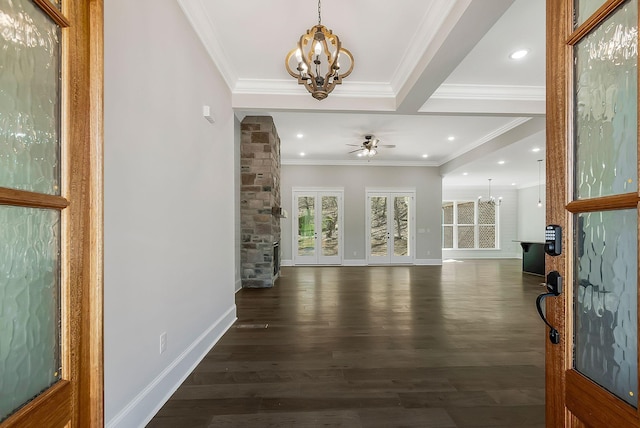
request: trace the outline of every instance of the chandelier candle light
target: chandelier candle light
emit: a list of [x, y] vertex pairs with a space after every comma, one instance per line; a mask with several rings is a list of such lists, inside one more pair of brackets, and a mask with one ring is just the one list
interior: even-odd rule
[[[492, 195], [491, 197], [491, 183], [492, 179], [488, 179], [489, 183], [489, 189], [488, 198], [487, 202], [495, 206], [500, 206], [502, 202], [502, 197], [500, 197], [496, 200]], [[478, 202], [483, 202], [482, 200], [482, 196], [478, 196]]]
[[[318, 0], [318, 23], [301, 36], [296, 47], [287, 54], [285, 61], [285, 65], [289, 74], [298, 80], [298, 84], [303, 84], [313, 97], [319, 100], [324, 100], [337, 84], [341, 84], [343, 79], [351, 74], [354, 66], [354, 60], [350, 52], [342, 47], [338, 36], [321, 24], [321, 4]], [[348, 59], [348, 68], [342, 74], [340, 62], [344, 60]]]

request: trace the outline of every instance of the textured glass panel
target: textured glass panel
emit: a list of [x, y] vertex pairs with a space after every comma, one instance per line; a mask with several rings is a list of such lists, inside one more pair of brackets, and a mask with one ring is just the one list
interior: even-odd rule
[[50, 194], [59, 194], [59, 163], [60, 111], [60, 29], [30, 0], [4, 0], [0, 13], [0, 186]]
[[339, 240], [338, 207], [338, 197], [334, 196], [322, 196], [321, 200], [322, 208], [322, 256], [338, 256]]
[[443, 203], [443, 224], [453, 224], [454, 215], [453, 212], [453, 203], [451, 202], [447, 202]]
[[495, 226], [479, 226], [479, 248], [496, 248], [496, 231]]
[[298, 256], [315, 256], [315, 198], [311, 196], [302, 196], [298, 198]]
[[6, 206], [0, 206], [0, 421], [60, 379], [60, 307], [60, 276], [59, 272], [60, 254], [60, 216], [58, 211]]
[[575, 50], [576, 114], [575, 118], [576, 140], [575, 148], [576, 154], [576, 198], [583, 199], [637, 191], [637, 2], [626, 2], [588, 36], [577, 44]]
[[575, 0], [575, 14], [576, 18], [575, 27], [576, 28], [586, 21], [598, 8], [604, 4], [605, 0]]
[[487, 201], [485, 202], [478, 202], [478, 223], [480, 224], [491, 225], [495, 224], [495, 216], [496, 206], [492, 203]]
[[457, 224], [475, 224], [475, 202], [462, 202], [457, 204], [458, 215], [458, 219]]
[[458, 248], [462, 249], [463, 248], [475, 248], [475, 226], [458, 226]]
[[387, 197], [377, 196], [373, 196], [370, 199], [371, 237], [370, 235], [371, 255], [374, 256], [388, 256], [388, 242], [387, 238], [388, 234], [387, 221]]
[[637, 214], [635, 210], [608, 211], [579, 214], [576, 219], [575, 300], [575, 368], [583, 374], [632, 405], [637, 406], [638, 381], [637, 362]]
[[410, 230], [409, 217], [410, 197], [394, 197], [394, 256], [409, 256], [409, 242]]
[[443, 229], [443, 248], [453, 248], [453, 226], [444, 226]]

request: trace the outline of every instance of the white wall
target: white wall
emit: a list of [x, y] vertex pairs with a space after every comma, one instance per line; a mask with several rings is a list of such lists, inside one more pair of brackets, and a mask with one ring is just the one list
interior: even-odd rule
[[419, 263], [440, 263], [442, 258], [441, 241], [441, 178], [437, 168], [425, 167], [321, 166], [313, 166], [283, 165], [281, 175], [281, 189], [282, 205], [289, 213], [289, 218], [282, 220], [282, 260], [292, 261], [292, 222], [294, 215], [292, 187], [344, 187], [344, 260], [345, 264], [357, 262], [362, 263], [366, 259], [365, 188], [369, 187], [398, 188], [408, 188], [412, 187], [416, 189], [416, 230], [424, 229], [423, 233], [416, 233], [416, 258]]
[[[443, 249], [443, 258], [463, 259], [466, 258], [516, 258], [521, 257], [521, 247], [517, 241], [518, 203], [518, 192], [514, 189], [492, 189], [492, 195], [496, 197], [503, 196], [503, 201], [499, 209], [500, 223], [499, 233], [500, 249], [463, 250]], [[481, 188], [476, 187], [464, 189], [443, 189], [443, 201], [462, 200], [475, 200], [482, 195], [486, 197], [488, 188]]]
[[545, 187], [544, 182], [541, 188], [540, 199], [542, 203], [542, 207], [537, 207], [538, 197], [538, 186], [521, 189], [518, 192], [518, 240], [524, 241], [543, 242], [545, 234], [545, 214], [546, 210]]
[[[235, 319], [234, 286], [234, 202], [234, 123], [230, 92], [175, 0], [110, 0], [105, 2], [105, 285], [104, 330], [105, 352], [105, 420], [108, 427], [134, 427], [143, 426]], [[202, 104], [209, 104], [217, 121], [213, 126], [202, 117]], [[159, 335], [167, 332], [167, 347], [165, 353], [159, 353]]]

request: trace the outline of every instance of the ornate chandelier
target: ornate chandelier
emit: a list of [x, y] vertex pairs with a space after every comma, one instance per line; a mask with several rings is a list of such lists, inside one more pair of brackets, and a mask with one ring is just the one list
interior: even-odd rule
[[488, 179], [489, 183], [489, 187], [488, 200], [484, 201], [482, 201], [482, 196], [478, 196], [478, 202], [485, 202], [490, 204], [494, 206], [500, 206], [502, 202], [502, 197], [499, 197], [496, 201], [496, 198], [491, 195], [491, 183], [492, 179]]
[[[298, 84], [303, 84], [313, 97], [319, 100], [325, 99], [342, 80], [352, 72], [354, 65], [353, 57], [350, 52], [342, 47], [338, 36], [321, 24], [321, 4], [318, 0], [318, 23], [301, 36], [296, 48], [292, 49], [286, 56], [285, 65], [289, 74], [298, 80]], [[347, 71], [342, 73], [340, 62], [347, 58], [349, 63]]]

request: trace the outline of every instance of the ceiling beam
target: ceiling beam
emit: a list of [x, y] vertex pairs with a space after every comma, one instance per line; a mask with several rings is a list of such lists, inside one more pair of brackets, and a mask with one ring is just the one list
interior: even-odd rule
[[514, 0], [458, 0], [439, 30], [437, 35], [430, 43], [417, 66], [399, 90], [396, 101], [398, 112], [409, 114], [417, 112], [440, 86], [459, 64], [512, 4]]
[[440, 175], [444, 176], [467, 164], [471, 163], [487, 155], [533, 135], [546, 129], [546, 117], [535, 117], [521, 124], [475, 148], [445, 163], [440, 166]]

